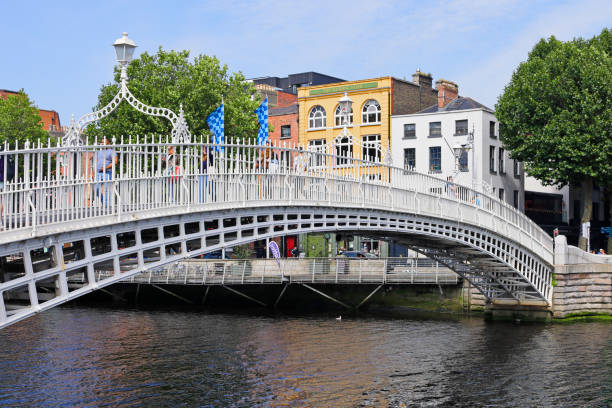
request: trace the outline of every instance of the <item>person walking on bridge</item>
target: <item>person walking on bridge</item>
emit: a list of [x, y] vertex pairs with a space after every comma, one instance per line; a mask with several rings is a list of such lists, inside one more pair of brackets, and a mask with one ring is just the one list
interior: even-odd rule
[[[118, 159], [116, 152], [110, 146], [110, 141], [107, 137], [103, 137], [102, 142], [102, 146], [109, 146], [105, 149], [98, 150], [95, 157], [96, 163], [96, 181], [98, 182], [96, 185], [96, 194], [99, 198], [102, 194], [103, 205], [107, 207], [109, 200], [109, 183], [113, 176], [112, 172], [114, 167], [117, 163]], [[103, 190], [101, 193], [101, 184], [103, 184]]]
[[212, 184], [212, 179], [210, 182], [208, 179], [209, 167], [212, 173], [214, 162], [214, 158], [213, 154], [212, 149], [207, 153], [208, 148], [206, 146], [202, 152], [201, 167], [201, 174], [199, 178], [200, 202], [203, 203], [207, 201], [207, 195], [209, 195], [214, 202], [214, 194]]

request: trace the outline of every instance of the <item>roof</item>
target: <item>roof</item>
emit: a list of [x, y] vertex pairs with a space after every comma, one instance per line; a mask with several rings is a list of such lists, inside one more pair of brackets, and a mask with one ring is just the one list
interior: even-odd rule
[[427, 108], [418, 112], [419, 113], [428, 113], [445, 112], [465, 110], [472, 109], [484, 109], [493, 112], [493, 110], [482, 104], [468, 97], [458, 97], [453, 100], [443, 107], [439, 109], [438, 105], [434, 105]]
[[276, 116], [292, 114], [297, 114], [298, 112], [298, 106], [295, 102], [294, 104], [284, 107], [270, 108], [269, 111], [269, 116]]

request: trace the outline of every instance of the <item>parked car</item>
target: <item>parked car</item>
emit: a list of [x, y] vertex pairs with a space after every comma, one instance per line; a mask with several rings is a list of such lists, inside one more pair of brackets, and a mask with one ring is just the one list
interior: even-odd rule
[[344, 251], [340, 254], [348, 258], [362, 258], [373, 259], [377, 258], [376, 256], [370, 253], [362, 251]]
[[[204, 255], [203, 258], [206, 259], [222, 259], [222, 251], [220, 250], [212, 252], [211, 252]], [[229, 260], [230, 258], [228, 254], [226, 252], [225, 257], [225, 259]]]

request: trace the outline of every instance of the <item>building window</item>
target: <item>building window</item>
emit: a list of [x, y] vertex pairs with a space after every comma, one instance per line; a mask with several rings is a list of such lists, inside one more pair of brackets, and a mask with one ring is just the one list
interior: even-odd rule
[[514, 207], [518, 209], [519, 207], [519, 192], [518, 190], [514, 190], [513, 193], [513, 203]]
[[405, 148], [404, 151], [404, 168], [407, 170], [414, 170], [416, 165], [416, 149], [414, 148]]
[[490, 154], [489, 152], [490, 160], [490, 172], [494, 173], [496, 172], [495, 163], [495, 148], [494, 146], [490, 146]]
[[504, 200], [504, 196], [505, 192], [503, 188], [499, 188], [498, 192], [499, 198], [502, 202]]
[[367, 135], [362, 137], [362, 159], [370, 161], [381, 161], [381, 135]]
[[317, 129], [326, 127], [326, 113], [323, 107], [318, 105], [311, 109], [309, 116], [309, 129]]
[[467, 119], [465, 120], [456, 120], [456, 123], [455, 136], [466, 135], [468, 134], [468, 121]]
[[349, 165], [352, 161], [348, 159], [353, 157], [353, 146], [352, 137], [349, 136], [345, 137], [340, 136], [335, 139], [335, 152], [337, 157], [336, 160], [336, 165], [339, 166]]
[[499, 158], [498, 156], [499, 173], [501, 174], [505, 174], [505, 170], [504, 153], [505, 152], [504, 148], [502, 148], [500, 147], [498, 152]]
[[465, 148], [462, 148], [457, 159], [458, 165], [458, 170], [462, 172], [467, 172], [469, 171], [469, 167], [468, 152]]
[[416, 125], [414, 124], [404, 124], [404, 134], [403, 138], [405, 139], [409, 139], [416, 138]]
[[495, 133], [495, 123], [494, 121], [490, 121], [489, 126], [489, 130], [490, 136], [491, 138], [495, 138], [497, 137]]
[[[335, 126], [343, 126], [346, 119], [345, 117], [345, 113], [341, 112], [341, 108], [339, 104], [335, 111], [334, 118], [335, 122]], [[351, 108], [348, 117], [348, 119], [347, 126], [353, 124], [353, 110], [351, 106]]]
[[282, 125], [281, 128], [281, 139], [291, 138], [291, 126], [289, 125]]
[[430, 172], [435, 173], [440, 173], [441, 171], [441, 147], [439, 146], [435, 146], [433, 147], [429, 147], [429, 156]]
[[381, 123], [381, 108], [379, 104], [376, 100], [371, 99], [366, 102], [363, 107], [362, 112], [362, 123], [366, 124]]
[[310, 140], [308, 144], [308, 150], [313, 153], [310, 160], [310, 167], [321, 167], [325, 166], [325, 158], [324, 154], [326, 153], [326, 139], [317, 139], [315, 140]]
[[519, 161], [515, 159], [513, 162], [513, 171], [514, 177], [520, 177], [520, 170]]
[[429, 125], [429, 137], [441, 137], [441, 122], [430, 122]]

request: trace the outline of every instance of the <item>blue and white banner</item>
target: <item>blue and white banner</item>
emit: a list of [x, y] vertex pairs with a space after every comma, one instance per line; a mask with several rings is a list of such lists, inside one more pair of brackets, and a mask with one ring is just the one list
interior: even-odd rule
[[218, 151], [224, 152], [224, 146], [218, 146], [223, 144], [224, 144], [224, 102], [218, 108], [209, 115], [206, 121], [211, 131], [214, 135], [214, 142], [217, 146], [215, 146], [215, 151], [220, 152]]
[[268, 245], [269, 248], [277, 262], [279, 269], [280, 267], [280, 251], [278, 246], [276, 242], [274, 241], [270, 241]]
[[261, 104], [255, 111], [257, 115], [258, 121], [260, 125], [257, 138], [257, 145], [266, 145], [269, 139], [268, 114], [268, 100], [266, 97]]

